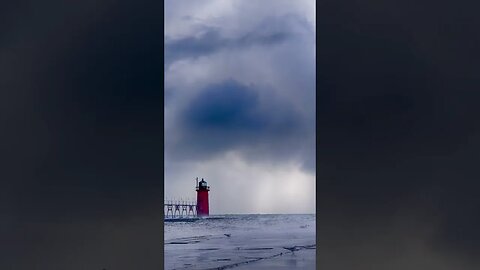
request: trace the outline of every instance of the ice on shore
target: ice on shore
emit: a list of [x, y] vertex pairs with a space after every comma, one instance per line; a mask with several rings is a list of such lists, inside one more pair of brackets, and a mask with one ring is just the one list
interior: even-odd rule
[[238, 269], [315, 269], [315, 215], [227, 215], [220, 219], [203, 219], [193, 222], [181, 222], [165, 223], [165, 269], [228, 269], [236, 267]]

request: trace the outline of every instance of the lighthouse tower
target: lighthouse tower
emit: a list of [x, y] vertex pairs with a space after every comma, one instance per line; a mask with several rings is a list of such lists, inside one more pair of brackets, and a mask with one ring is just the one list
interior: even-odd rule
[[197, 215], [200, 216], [208, 216], [209, 214], [209, 202], [208, 198], [209, 186], [207, 186], [207, 182], [202, 178], [200, 182], [198, 182], [198, 177], [197, 180], [197, 184], [196, 188], [197, 194]]

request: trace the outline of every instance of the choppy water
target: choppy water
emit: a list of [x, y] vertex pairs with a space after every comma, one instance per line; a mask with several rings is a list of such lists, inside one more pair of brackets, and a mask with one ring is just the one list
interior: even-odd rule
[[243, 269], [269, 269], [275, 265], [274, 269], [314, 269], [315, 251], [315, 215], [224, 215], [222, 219], [204, 219], [193, 222], [165, 222], [165, 269], [223, 269], [236, 267]]

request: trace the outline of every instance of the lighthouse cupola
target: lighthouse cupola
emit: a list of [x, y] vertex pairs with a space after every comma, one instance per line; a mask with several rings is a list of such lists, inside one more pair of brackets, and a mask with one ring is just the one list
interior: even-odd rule
[[209, 186], [208, 186], [206, 181], [202, 178], [202, 180], [198, 183], [197, 190], [197, 191], [202, 190], [210, 191], [209, 190]]
[[198, 177], [197, 179], [197, 185], [196, 189], [197, 193], [197, 215], [200, 216], [208, 216], [209, 214], [209, 208], [208, 193], [210, 189], [210, 187], [208, 186], [206, 181], [202, 178], [200, 182], [198, 182]]

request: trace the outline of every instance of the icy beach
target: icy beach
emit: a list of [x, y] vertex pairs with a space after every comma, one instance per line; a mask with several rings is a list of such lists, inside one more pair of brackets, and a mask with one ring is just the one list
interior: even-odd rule
[[171, 270], [176, 269], [229, 269], [233, 268], [240, 269], [315, 269], [315, 215], [236, 215], [212, 216], [219, 219], [202, 219], [192, 222], [165, 222], [165, 269]]

